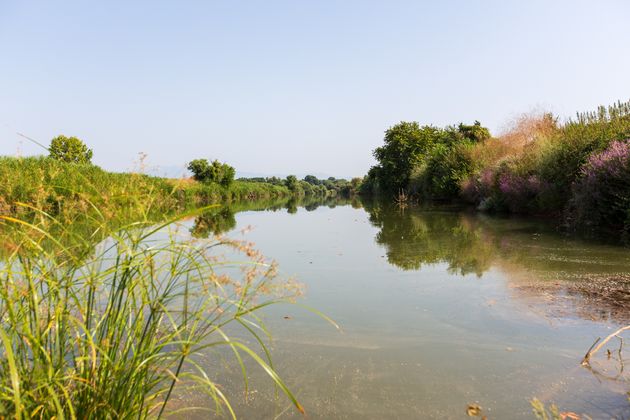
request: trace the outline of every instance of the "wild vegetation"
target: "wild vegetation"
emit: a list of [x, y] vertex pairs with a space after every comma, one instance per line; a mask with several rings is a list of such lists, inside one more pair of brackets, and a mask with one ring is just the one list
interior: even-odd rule
[[361, 178], [354, 178], [349, 181], [345, 179], [339, 179], [334, 177], [330, 177], [326, 179], [320, 179], [313, 175], [306, 175], [301, 181], [294, 175], [289, 175], [284, 179], [273, 177], [241, 178], [241, 180], [250, 182], [263, 183], [274, 185], [285, 185], [294, 195], [301, 196], [338, 196], [348, 198], [358, 193], [362, 180]]
[[14, 158], [10, 157], [0, 157], [0, 209], [3, 214], [13, 214], [30, 210], [15, 204], [28, 203], [37, 208], [53, 214], [69, 214], [84, 211], [90, 207], [88, 202], [94, 203], [102, 212], [110, 216], [121, 215], [128, 217], [135, 212], [140, 217], [147, 211], [161, 212], [166, 213], [215, 203], [290, 196], [290, 192], [285, 186], [236, 181], [227, 186], [216, 183], [198, 182], [193, 180], [160, 178], [138, 173], [116, 173], [108, 172], [94, 165], [71, 163], [45, 157]]
[[421, 126], [415, 122], [402, 122], [385, 131], [384, 145], [373, 151], [378, 164], [371, 168], [362, 186], [362, 193], [372, 195], [394, 195], [402, 192], [422, 201], [443, 201], [473, 204], [479, 209], [487, 211], [558, 216], [569, 226], [594, 231], [610, 231], [627, 235], [630, 228], [630, 102], [618, 103], [608, 107], [601, 107], [595, 112], [580, 114], [563, 124], [550, 113], [535, 113], [519, 117], [510, 128], [495, 138], [479, 123], [446, 127]]
[[[267, 306], [296, 297], [300, 292], [298, 285], [276, 278], [276, 267], [246, 243], [216, 237], [235, 226], [234, 212], [246, 208], [274, 208], [294, 213], [298, 203], [313, 198], [312, 209], [336, 194], [349, 194], [348, 182], [332, 179], [316, 189], [292, 176], [280, 182], [234, 180], [235, 169], [226, 164], [199, 158], [189, 164], [193, 179], [168, 179], [137, 173], [111, 173], [91, 164], [92, 152], [79, 138], [59, 136], [51, 141], [48, 157], [0, 158], [0, 231], [2, 239], [0, 277], [0, 342], [0, 416], [55, 418], [152, 418], [194, 409], [174, 402], [172, 397], [191, 391], [207, 393], [215, 403], [214, 410], [235, 417], [230, 403], [207, 364], [198, 364], [199, 355], [218, 349], [221, 360], [230, 352], [242, 370], [246, 390], [248, 357], [268, 374], [276, 386], [290, 399], [298, 411], [304, 411], [273, 368], [268, 347], [269, 334], [256, 313]], [[195, 222], [190, 230], [182, 229], [177, 220], [194, 214]], [[220, 257], [220, 249], [242, 255], [235, 264]], [[239, 277], [233, 267], [246, 268]]]
[[196, 159], [189, 163], [188, 168], [193, 174], [193, 178], [198, 181], [206, 183], [217, 183], [226, 187], [230, 186], [234, 180], [235, 174], [235, 169], [225, 163], [221, 164], [218, 160], [214, 160], [211, 164], [205, 159]]
[[[69, 222], [39, 211], [36, 222], [5, 216], [0, 218], [6, 256], [0, 269], [0, 342], [0, 418], [154, 418], [194, 409], [171, 403], [175, 392], [193, 391], [206, 393], [215, 403], [216, 410], [235, 417], [229, 401], [207, 366], [197, 363], [198, 354], [225, 347], [242, 368], [246, 388], [248, 376], [243, 358], [253, 359], [301, 412], [301, 407], [273, 369], [266, 341], [266, 331], [256, 313], [264, 307], [297, 296], [300, 288], [276, 278], [276, 267], [245, 243], [216, 239], [200, 241], [183, 235], [175, 220], [167, 220], [156, 226], [152, 220], [135, 220], [129, 224], [113, 228], [107, 216], [97, 211], [91, 232], [76, 232]], [[226, 275], [224, 270], [231, 264], [217, 257], [217, 247], [230, 248], [243, 256], [237, 265], [247, 267], [241, 278]], [[258, 345], [246, 345], [245, 341], [230, 336], [236, 326]]]
[[67, 162], [83, 164], [90, 164], [93, 154], [92, 150], [87, 147], [81, 140], [76, 137], [67, 137], [63, 135], [59, 135], [51, 140], [49, 150], [49, 155], [51, 158]]
[[145, 175], [141, 171], [130, 173], [114, 173], [106, 171], [91, 163], [92, 151], [79, 138], [60, 135], [54, 138], [47, 149], [49, 156], [19, 158], [0, 156], [0, 214], [30, 211], [16, 203], [26, 203], [40, 210], [57, 215], [63, 213], [67, 215], [87, 210], [89, 202], [97, 206], [103, 213], [129, 218], [134, 211], [139, 217], [145, 215], [146, 211], [169, 213], [216, 203], [227, 204], [234, 202], [283, 198], [316, 196], [321, 197], [338, 195], [348, 197], [356, 193], [360, 179], [350, 181], [332, 178], [321, 180], [311, 176], [302, 181], [291, 175], [284, 179], [273, 177], [269, 178], [235, 179], [235, 168], [218, 160], [196, 159], [187, 164], [193, 175], [191, 179], [171, 179]]

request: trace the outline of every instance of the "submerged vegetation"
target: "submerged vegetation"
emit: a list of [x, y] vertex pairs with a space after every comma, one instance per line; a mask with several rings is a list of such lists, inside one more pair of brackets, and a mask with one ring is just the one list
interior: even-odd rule
[[619, 103], [607, 107], [601, 107], [595, 112], [578, 114], [576, 118], [563, 123], [549, 113], [525, 115], [515, 121], [512, 127], [499, 136], [494, 138], [479, 122], [469, 126], [461, 124], [444, 128], [421, 126], [415, 122], [402, 122], [386, 130], [384, 144], [373, 152], [378, 164], [371, 168], [362, 186], [362, 193], [372, 195], [395, 195], [402, 191], [413, 196], [420, 201], [442, 201], [472, 204], [480, 210], [541, 215], [553, 215], [562, 219], [571, 228], [593, 231], [607, 231], [628, 235], [630, 228], [630, 102]]

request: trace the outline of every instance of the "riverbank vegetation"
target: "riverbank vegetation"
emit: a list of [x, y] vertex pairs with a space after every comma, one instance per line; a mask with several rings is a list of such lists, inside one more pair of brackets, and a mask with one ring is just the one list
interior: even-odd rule
[[392, 196], [402, 193], [421, 201], [456, 202], [475, 205], [479, 210], [537, 215], [551, 215], [561, 219], [566, 226], [575, 229], [612, 232], [627, 236], [630, 230], [630, 102], [620, 102], [608, 107], [599, 107], [596, 112], [579, 113], [576, 117], [563, 123], [550, 113], [536, 113], [523, 115], [499, 136], [494, 137], [479, 123], [446, 127], [422, 126], [416, 122], [402, 122], [388, 129], [385, 134], [384, 145], [374, 150], [377, 165], [371, 168], [362, 186], [362, 194]]
[[313, 175], [306, 175], [301, 181], [294, 175], [289, 175], [285, 180], [278, 177], [267, 177], [241, 178], [242, 181], [285, 186], [295, 195], [302, 196], [338, 196], [346, 198], [350, 197], [358, 193], [362, 179], [357, 177], [353, 178], [349, 181], [345, 179], [340, 179], [333, 177], [329, 177], [326, 179], [320, 179]]
[[285, 179], [255, 180], [243, 179], [233, 180], [234, 169], [224, 164], [207, 164], [207, 174], [201, 170], [196, 179], [172, 179], [156, 177], [140, 173], [111, 173], [89, 163], [75, 163], [49, 157], [30, 157], [24, 158], [0, 157], [0, 213], [7, 214], [29, 211], [27, 207], [17, 205], [17, 203], [25, 203], [54, 215], [69, 215], [87, 210], [92, 205], [97, 206], [103, 214], [131, 216], [134, 212], [139, 216], [149, 211], [167, 213], [218, 203], [225, 204], [243, 201], [253, 201], [299, 197], [351, 196], [358, 184], [343, 180], [327, 180], [315, 185], [290, 176]]
[[[231, 354], [241, 367], [247, 389], [246, 359], [252, 360], [268, 374], [279, 390], [285, 393], [299, 411], [304, 411], [272, 367], [265, 329], [256, 313], [266, 306], [298, 296], [300, 288], [276, 277], [276, 267], [244, 242], [212, 239], [200, 241], [183, 234], [175, 220], [168, 220], [156, 226], [152, 220], [138, 220], [113, 228], [107, 216], [97, 211], [91, 232], [76, 231], [74, 225], [37, 210], [36, 222], [5, 216], [1, 217], [4, 251], [8, 254], [0, 268], [0, 342], [0, 417], [23, 418], [156, 418], [197, 409], [172, 400], [175, 395], [193, 391], [207, 394], [219, 412], [235, 417], [229, 401], [221, 389], [219, 378], [197, 359], [202, 355], [223, 360]], [[244, 267], [241, 278], [226, 274], [231, 264], [216, 253], [223, 247], [242, 256], [235, 266]], [[246, 344], [246, 336], [256, 345]]]

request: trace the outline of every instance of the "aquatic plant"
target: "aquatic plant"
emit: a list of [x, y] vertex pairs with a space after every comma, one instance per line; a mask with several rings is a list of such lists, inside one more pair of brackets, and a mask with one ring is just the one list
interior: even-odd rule
[[[199, 362], [198, 356], [213, 349], [223, 348], [231, 353], [241, 367], [246, 388], [248, 375], [244, 358], [251, 358], [269, 375], [275, 385], [285, 393], [299, 411], [303, 409], [274, 370], [266, 342], [268, 334], [257, 314], [262, 308], [298, 295], [299, 287], [277, 279], [275, 265], [269, 263], [248, 244], [236, 241], [192, 239], [180, 231], [174, 219], [155, 226], [139, 222], [111, 230], [104, 216], [91, 235], [76, 235], [67, 227], [61, 235], [74, 236], [72, 241], [51, 235], [51, 226], [63, 227], [65, 223], [39, 210], [39, 221], [32, 222], [3, 215], [1, 227], [6, 235], [3, 246], [9, 254], [0, 271], [0, 417], [29, 418], [136, 418], [159, 417], [196, 408], [171, 403], [175, 396], [186, 390], [206, 393], [214, 402], [214, 410], [235, 416], [228, 399], [217, 382], [217, 375]], [[217, 249], [228, 248], [242, 256], [234, 262], [217, 258]], [[237, 327], [258, 345], [254, 348], [230, 334]], [[232, 264], [245, 267], [241, 277], [228, 276], [224, 270]], [[104, 230], [108, 239], [94, 243]]]

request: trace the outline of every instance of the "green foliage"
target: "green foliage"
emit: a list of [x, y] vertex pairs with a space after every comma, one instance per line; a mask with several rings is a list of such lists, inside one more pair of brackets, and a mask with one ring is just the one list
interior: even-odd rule
[[286, 197], [291, 194], [285, 186], [243, 181], [235, 181], [227, 187], [216, 183], [200, 183], [187, 180], [174, 180], [133, 173], [111, 173], [93, 165], [77, 165], [42, 157], [20, 158], [0, 157], [0, 214], [15, 214], [26, 210], [16, 205], [17, 202], [27, 203], [54, 214], [75, 214], [83, 212], [90, 207], [90, 203], [96, 204], [103, 212], [129, 215], [133, 213], [141, 216], [146, 210], [166, 213], [207, 204]]
[[215, 160], [210, 164], [207, 159], [196, 159], [189, 163], [188, 168], [193, 174], [193, 178], [198, 181], [206, 183], [217, 183], [227, 187], [234, 181], [235, 173], [235, 169], [229, 165]]
[[86, 144], [76, 137], [67, 137], [63, 135], [59, 135], [51, 140], [49, 148], [49, 156], [54, 159], [69, 163], [86, 164], [90, 164], [93, 154], [92, 150], [87, 147]]
[[283, 180], [277, 177], [270, 177], [240, 178], [244, 181], [286, 186], [294, 196], [311, 196], [318, 197], [335, 196], [350, 197], [358, 193], [362, 180], [361, 178], [356, 178], [351, 181], [330, 177], [325, 180], [319, 179], [313, 175], [308, 175], [302, 180], [298, 180], [296, 176], [291, 175]]
[[318, 178], [313, 175], [307, 175], [304, 177], [304, 181], [312, 185], [320, 185], [321, 183], [321, 182]]
[[472, 174], [475, 168], [475, 165], [469, 152], [471, 144], [469, 140], [462, 140], [457, 143], [441, 143], [436, 145], [431, 151], [431, 153], [426, 163], [421, 169], [416, 182], [419, 184], [419, 190], [423, 196], [428, 197], [434, 200], [451, 200], [459, 197], [461, 189], [461, 183]]
[[421, 126], [416, 122], [401, 122], [385, 131], [384, 145], [375, 149], [373, 154], [379, 164], [379, 170], [372, 173], [377, 177], [378, 184], [383, 190], [394, 193], [407, 188], [413, 171], [416, 166], [423, 162], [431, 148], [442, 139], [442, 130], [432, 126]]
[[[89, 235], [73, 233], [64, 219], [55, 219], [41, 212], [37, 223], [3, 217], [3, 243], [13, 250], [0, 268], [0, 342], [0, 406], [14, 418], [158, 418], [171, 414], [176, 415], [190, 409], [179, 404], [169, 404], [175, 393], [204, 392], [215, 402], [219, 414], [235, 417], [229, 401], [207, 365], [198, 363], [200, 353], [206, 358], [218, 357], [214, 366], [220, 366], [227, 353], [208, 351], [224, 348], [241, 367], [246, 386], [248, 373], [243, 358], [252, 359], [302, 413], [302, 408], [271, 366], [267, 338], [257, 331], [267, 332], [256, 313], [261, 308], [297, 294], [294, 285], [276, 280], [274, 266], [266, 263], [247, 244], [183, 239], [170, 228], [173, 222], [168, 220], [156, 228], [150, 223], [138, 221], [120, 229], [112, 229], [103, 217]], [[217, 246], [229, 247], [248, 256], [249, 264], [242, 278], [228, 277], [228, 262], [209, 253]], [[249, 347], [240, 340], [229, 337], [227, 331], [251, 338], [257, 347]], [[68, 236], [75, 237], [72, 248], [64, 245]], [[106, 243], [99, 241], [104, 232], [109, 239]], [[56, 227], [58, 236], [53, 237], [50, 227]]]
[[466, 125], [462, 123], [458, 124], [457, 132], [463, 136], [464, 138], [473, 142], [482, 142], [491, 138], [490, 131], [485, 127], [483, 127], [479, 121], [475, 121], [473, 125]]
[[[402, 190], [423, 201], [465, 199], [484, 210], [542, 214], [567, 215], [570, 223], [582, 225], [617, 226], [617, 231], [628, 231], [630, 227], [630, 199], [627, 192], [625, 169], [618, 165], [609, 176], [601, 176], [589, 184], [592, 188], [585, 195], [582, 181], [584, 168], [592, 157], [604, 152], [612, 143], [630, 139], [630, 102], [620, 102], [608, 107], [599, 107], [596, 112], [578, 114], [576, 118], [561, 125], [551, 113], [522, 117], [512, 130], [496, 139], [491, 138], [489, 130], [476, 121], [472, 125], [460, 124], [442, 129], [430, 126], [421, 126], [415, 122], [401, 122], [386, 131], [384, 145], [373, 151], [378, 164], [370, 169], [359, 189], [365, 195], [395, 194]], [[603, 214], [615, 214], [607, 218]]]
[[292, 192], [294, 193], [298, 193], [301, 191], [300, 187], [300, 183], [295, 175], [290, 175], [286, 177], [285, 184], [288, 189]]
[[363, 184], [362, 191], [366, 193], [382, 191], [383, 192], [396, 193], [402, 189], [429, 199], [453, 199], [459, 195], [460, 185], [473, 171], [474, 164], [468, 150], [471, 144], [480, 143], [490, 138], [489, 130], [476, 121], [473, 125], [460, 124], [456, 127], [447, 127], [443, 129], [431, 126], [420, 127], [416, 122], [402, 122], [386, 131], [385, 144], [373, 151], [379, 165], [370, 170]]

